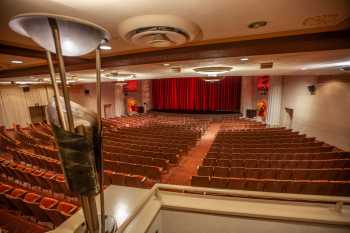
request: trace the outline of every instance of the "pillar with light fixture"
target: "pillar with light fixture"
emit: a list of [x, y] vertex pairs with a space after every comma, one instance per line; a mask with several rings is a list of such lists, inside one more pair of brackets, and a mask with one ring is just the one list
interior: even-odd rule
[[[105, 215], [104, 210], [103, 175], [103, 157], [101, 149], [101, 73], [100, 46], [108, 41], [110, 37], [109, 33], [103, 28], [90, 22], [71, 17], [58, 15], [35, 13], [37, 14], [24, 14], [18, 15], [12, 19], [9, 24], [14, 31], [31, 39], [47, 51], [47, 56], [51, 80], [54, 91], [54, 100], [48, 107], [49, 118], [55, 137], [56, 142], [59, 148], [59, 154], [65, 179], [69, 189], [73, 193], [79, 195], [83, 211], [86, 224], [82, 224], [75, 232], [103, 233], [108, 232], [114, 232], [116, 229], [116, 223], [114, 218]], [[97, 114], [86, 109], [70, 100], [67, 84], [65, 68], [63, 56], [81, 56], [96, 50], [96, 68], [97, 110]], [[57, 57], [59, 72], [62, 87], [63, 99], [59, 95], [58, 86], [55, 77], [54, 69], [51, 57], [51, 53], [55, 53]], [[100, 203], [101, 209], [100, 220], [98, 217], [95, 198], [98, 193], [100, 194]]]

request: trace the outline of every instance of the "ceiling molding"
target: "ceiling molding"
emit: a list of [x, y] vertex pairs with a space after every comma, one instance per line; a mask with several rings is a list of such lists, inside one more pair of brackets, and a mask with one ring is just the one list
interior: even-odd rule
[[[14, 56], [27, 57], [31, 58], [44, 59], [46, 62], [46, 53], [43, 51], [26, 48], [19, 47], [11, 45], [1, 44], [0, 42], [0, 54], [12, 55]], [[88, 61], [88, 59], [80, 58], [65, 57], [65, 61], [69, 63], [79, 63], [83, 62]], [[56, 58], [57, 57], [53, 56], [53, 59], [56, 60]]]
[[[233, 57], [261, 55], [288, 53], [306, 52], [343, 49], [350, 49], [350, 30], [349, 30], [317, 33], [311, 34], [270, 38], [251, 40], [237, 41], [224, 43], [201, 45], [189, 47], [175, 48], [157, 51], [153, 51], [141, 53], [112, 56], [102, 58], [102, 66], [103, 68], [145, 64], [156, 63], [172, 62], [189, 60], [212, 59], [216, 58]], [[48, 70], [47, 66], [37, 66], [37, 67], [0, 71], [0, 78], [16, 77], [34, 75], [47, 74]], [[91, 59], [71, 64], [67, 62], [66, 71], [75, 71], [91, 69], [95, 69], [95, 60]]]

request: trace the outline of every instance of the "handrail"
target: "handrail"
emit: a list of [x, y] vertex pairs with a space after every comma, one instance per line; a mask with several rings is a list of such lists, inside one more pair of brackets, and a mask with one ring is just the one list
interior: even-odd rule
[[175, 185], [163, 184], [155, 184], [157, 187], [157, 189], [162, 189], [178, 191], [198, 192], [202, 192], [208, 194], [217, 194], [234, 196], [239, 197], [243, 197], [269, 199], [274, 199], [290, 201], [303, 201], [316, 202], [335, 203], [339, 202], [346, 203], [350, 203], [350, 197], [342, 196], [330, 196], [322, 195], [300, 194], [286, 193], [264, 192], [259, 191], [237, 190], [222, 189], [208, 188], [188, 186]]
[[314, 202], [331, 203], [335, 203], [335, 209], [337, 212], [341, 212], [343, 204], [348, 203], [350, 204], [350, 197], [342, 196], [329, 196], [321, 195], [299, 194], [280, 193], [266, 192], [253, 191], [241, 190], [235, 190], [208, 188], [188, 186], [176, 185], [164, 184], [156, 183], [143, 199], [136, 207], [118, 229], [115, 233], [123, 233], [126, 228], [130, 222], [132, 222], [141, 211], [142, 209], [153, 196], [157, 197], [157, 193], [162, 190], [166, 191], [193, 192], [197, 192], [202, 193], [205, 195], [210, 195], [212, 194], [219, 195], [231, 196], [245, 198], [270, 199], [273, 199], [289, 201], [301, 201]]

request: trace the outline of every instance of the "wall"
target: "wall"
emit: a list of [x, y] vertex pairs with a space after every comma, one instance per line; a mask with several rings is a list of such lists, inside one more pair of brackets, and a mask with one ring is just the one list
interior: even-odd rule
[[29, 92], [24, 92], [22, 88], [17, 86], [0, 86], [0, 125], [3, 125], [7, 127], [12, 127], [14, 123], [19, 124], [25, 126], [31, 123], [29, 107], [39, 105], [43, 106], [47, 105], [53, 95], [52, 87], [40, 86], [30, 86]]
[[[281, 124], [288, 127], [289, 123], [287, 114], [285, 108], [293, 109], [293, 118], [290, 124], [292, 129], [305, 133], [309, 136], [313, 136], [320, 140], [346, 150], [350, 150], [350, 118], [348, 114], [350, 111], [350, 77], [341, 78], [331, 77], [301, 76], [289, 76], [283, 78], [283, 87], [281, 117]], [[316, 84], [316, 95], [311, 95], [308, 90], [307, 86]]]
[[[264, 233], [268, 232], [271, 233], [278, 233], [282, 232], [287, 233], [302, 233], [306, 232], [311, 233], [344, 233], [349, 231], [349, 227], [334, 225], [320, 224], [314, 223], [314, 224], [299, 222], [274, 220], [232, 216], [225, 216], [196, 213], [194, 212], [184, 212], [168, 210], [160, 210], [161, 218], [161, 227], [158, 228], [164, 233], [193, 233], [197, 232], [204, 233], [239, 233], [243, 232]], [[148, 233], [156, 233], [156, 231], [148, 231]], [[158, 221], [155, 221], [155, 224], [159, 225]], [[153, 227], [152, 230], [157, 228]]]
[[[91, 110], [96, 112], [97, 107], [96, 104], [96, 86], [95, 82], [90, 84], [74, 85], [69, 88], [69, 91], [71, 100]], [[112, 113], [112, 116], [115, 116], [115, 103], [114, 88], [115, 84], [113, 83], [102, 83], [101, 89], [102, 105], [102, 117], [106, 117], [104, 115], [104, 106], [110, 104], [111, 106], [110, 112]], [[85, 94], [85, 90], [89, 90], [89, 94]]]

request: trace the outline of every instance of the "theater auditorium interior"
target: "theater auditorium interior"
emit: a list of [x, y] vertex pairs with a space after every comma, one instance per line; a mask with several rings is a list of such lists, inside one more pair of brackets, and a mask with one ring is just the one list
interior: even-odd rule
[[0, 0], [0, 233], [116, 233], [246, 233], [302, 233], [350, 233], [350, 118], [347, 114], [350, 110], [350, 0], [175, 0]]

